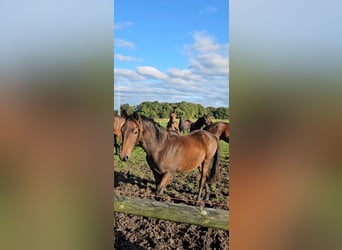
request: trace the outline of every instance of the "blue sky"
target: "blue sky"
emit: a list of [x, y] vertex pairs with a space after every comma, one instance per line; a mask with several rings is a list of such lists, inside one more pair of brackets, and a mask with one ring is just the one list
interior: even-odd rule
[[206, 107], [211, 106], [217, 107], [222, 106], [228, 106], [228, 100], [229, 90], [228, 86], [229, 72], [229, 5], [227, 0], [195, 0], [177, 1], [165, 0], [161, 1], [157, 0], [138, 1], [134, 0], [115, 0], [114, 5], [114, 100], [114, 109], [118, 108], [119, 94], [121, 103], [138, 104], [144, 101], [175, 102], [185, 101], [199, 103]]

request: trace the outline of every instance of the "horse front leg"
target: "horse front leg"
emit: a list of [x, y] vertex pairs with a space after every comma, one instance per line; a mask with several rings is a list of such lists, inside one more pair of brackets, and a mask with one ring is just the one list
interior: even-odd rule
[[153, 169], [152, 170], [154, 176], [156, 188], [156, 193], [157, 191], [157, 189], [160, 184], [162, 177], [162, 175], [157, 172]]
[[115, 154], [118, 155], [118, 150], [117, 137], [118, 136], [114, 135], [114, 140]]
[[122, 134], [121, 136], [121, 133], [118, 137], [118, 151], [119, 155], [123, 146]]
[[167, 172], [163, 174], [162, 173], [162, 177], [160, 182], [157, 188], [157, 195], [162, 195], [167, 185], [171, 180], [172, 179], [172, 175], [171, 172]]
[[206, 184], [205, 182], [206, 192], [205, 200], [208, 201], [210, 196], [210, 188], [207, 182]]
[[146, 156], [146, 160], [149, 166], [152, 171], [155, 181], [156, 189], [156, 193], [158, 188], [158, 187], [160, 184], [162, 177], [162, 173], [161, 175], [159, 171], [157, 171], [157, 167], [153, 160], [151, 156], [147, 155]]

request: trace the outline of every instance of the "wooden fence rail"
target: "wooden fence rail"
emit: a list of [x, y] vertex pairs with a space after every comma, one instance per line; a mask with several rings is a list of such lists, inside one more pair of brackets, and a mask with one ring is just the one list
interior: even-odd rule
[[183, 204], [177, 204], [166, 202], [162, 202], [151, 200], [120, 196], [114, 195], [114, 211], [124, 213], [148, 217], [172, 221], [197, 225], [207, 227], [222, 229], [228, 231], [229, 225], [229, 216], [227, 210], [208, 208], [201, 208], [197, 206], [191, 206]]

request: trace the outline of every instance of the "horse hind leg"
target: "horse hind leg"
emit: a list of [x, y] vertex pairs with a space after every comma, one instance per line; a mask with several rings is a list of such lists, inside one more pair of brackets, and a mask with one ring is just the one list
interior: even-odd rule
[[[205, 161], [202, 165], [202, 166], [199, 170], [201, 174], [201, 177], [199, 183], [199, 192], [198, 194], [197, 201], [199, 204], [199, 200], [200, 201], [203, 189], [206, 184], [206, 180], [208, 173], [208, 172], [210, 161], [209, 162]], [[208, 189], [206, 186], [206, 191], [208, 191]]]

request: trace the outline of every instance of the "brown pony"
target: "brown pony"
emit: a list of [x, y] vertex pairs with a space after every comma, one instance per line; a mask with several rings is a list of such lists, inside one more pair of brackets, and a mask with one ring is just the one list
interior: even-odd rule
[[192, 123], [190, 120], [183, 120], [183, 116], [181, 114], [179, 122], [179, 131], [184, 134], [185, 132], [189, 132], [187, 131], [189, 130]]
[[121, 117], [116, 115], [114, 115], [114, 119], [113, 130], [114, 140], [115, 154], [118, 155], [120, 151], [121, 138], [122, 136], [121, 129], [125, 122], [126, 118], [128, 115], [126, 111], [123, 111], [123, 113]]
[[[175, 172], [186, 172], [198, 168], [201, 174], [198, 197], [198, 202], [205, 184], [207, 193], [206, 198], [209, 199], [209, 188], [207, 184], [220, 180], [219, 159], [219, 145], [218, 140], [214, 135], [207, 131], [201, 130], [185, 135], [178, 134], [173, 131], [169, 131], [158, 124], [151, 119], [135, 114], [128, 117], [122, 129], [123, 137], [123, 147], [120, 156], [120, 160], [127, 161], [135, 145], [139, 142], [146, 153], [146, 160], [154, 175], [156, 183], [156, 195], [162, 194], [166, 186], [172, 179]], [[209, 166], [213, 160], [213, 165], [208, 178]]]
[[193, 130], [198, 130], [202, 129], [206, 126], [209, 126], [212, 122], [211, 118], [207, 115], [203, 115], [205, 116], [199, 117], [197, 121], [191, 124], [190, 128], [190, 132], [195, 131]]
[[175, 112], [171, 112], [170, 115], [169, 122], [168, 120], [167, 128], [168, 130], [172, 130], [178, 132], [179, 130], [178, 125], [176, 119], [177, 117]]
[[205, 128], [208, 131], [212, 133], [218, 138], [221, 140], [223, 140], [228, 143], [229, 143], [229, 133], [230, 135], [229, 123], [223, 122], [216, 122]]

